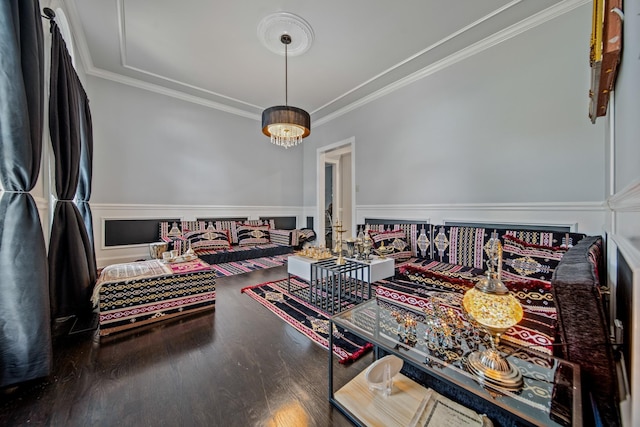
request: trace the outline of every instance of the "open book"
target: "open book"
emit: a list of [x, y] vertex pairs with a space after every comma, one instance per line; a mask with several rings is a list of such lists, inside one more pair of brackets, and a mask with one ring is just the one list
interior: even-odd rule
[[493, 427], [492, 421], [485, 415], [479, 414], [474, 411], [451, 400], [430, 389], [429, 389], [409, 425], [409, 427]]

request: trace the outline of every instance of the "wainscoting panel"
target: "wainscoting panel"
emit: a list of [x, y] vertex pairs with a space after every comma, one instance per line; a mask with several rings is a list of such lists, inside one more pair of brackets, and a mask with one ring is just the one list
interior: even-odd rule
[[600, 202], [582, 202], [578, 203], [525, 203], [503, 204], [444, 204], [422, 205], [357, 205], [356, 217], [359, 224], [366, 218], [421, 220], [429, 219], [432, 224], [442, 224], [446, 221], [453, 222], [515, 224], [527, 224], [539, 226], [550, 225], [570, 227], [571, 231], [595, 235], [603, 235], [607, 209], [605, 204]]
[[149, 223], [164, 220], [195, 220], [199, 218], [232, 217], [247, 217], [251, 219], [258, 219], [262, 217], [296, 217], [298, 227], [306, 225], [306, 218], [303, 214], [303, 207], [263, 206], [216, 206], [194, 205], [134, 205], [91, 203], [94, 222], [94, 235], [96, 251], [96, 259], [98, 267], [103, 267], [107, 265], [149, 258], [148, 243], [138, 243], [117, 245], [117, 241], [124, 242], [128, 241], [133, 242], [147, 240], [149, 236], [133, 236], [129, 237], [118, 234], [116, 242], [111, 235], [107, 240], [107, 230], [111, 225], [118, 224], [126, 226], [119, 227], [122, 231], [138, 220], [146, 229]]
[[624, 371], [624, 375], [619, 374], [621, 396], [620, 411], [624, 426], [631, 426], [640, 425], [640, 340], [637, 333], [640, 328], [640, 267], [640, 240], [636, 238], [630, 239], [615, 234], [608, 236], [608, 260], [609, 284], [611, 292], [611, 318], [619, 321], [623, 328], [614, 328], [613, 332], [617, 343], [624, 343], [621, 347], [625, 362], [620, 364], [619, 372]]
[[[440, 224], [446, 221], [486, 223], [552, 225], [569, 226], [572, 231], [590, 234], [603, 234], [603, 228], [608, 210], [606, 203], [594, 202], [580, 203], [540, 203], [494, 204], [372, 205], [356, 205], [356, 217], [359, 224], [366, 218], [417, 220], [429, 219], [432, 224]], [[298, 228], [306, 226], [308, 216], [315, 217], [315, 206], [300, 207], [254, 206], [195, 206], [163, 205], [128, 205], [92, 203], [97, 262], [99, 267], [116, 263], [148, 258], [148, 244], [137, 244], [113, 246], [107, 246], [105, 239], [105, 220], [146, 220], [169, 219], [191, 220], [208, 217], [246, 217], [253, 219], [270, 216], [296, 216]]]
[[610, 231], [618, 235], [631, 239], [636, 238], [640, 238], [640, 180], [637, 180], [629, 185], [612, 196], [608, 200], [608, 206], [611, 211], [611, 218]]
[[157, 218], [155, 219], [104, 219], [103, 223], [104, 227], [104, 247], [139, 245], [148, 244], [157, 241], [161, 222], [166, 221], [170, 224], [181, 221], [177, 218]]

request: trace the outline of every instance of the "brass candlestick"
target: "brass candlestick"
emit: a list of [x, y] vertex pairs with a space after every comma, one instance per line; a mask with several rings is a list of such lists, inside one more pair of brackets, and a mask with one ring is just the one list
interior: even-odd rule
[[336, 261], [336, 265], [344, 265], [346, 262], [343, 256], [342, 252], [342, 234], [346, 232], [347, 230], [343, 228], [342, 223], [337, 220], [333, 228], [337, 236], [336, 246], [333, 251], [337, 253], [338, 257]]

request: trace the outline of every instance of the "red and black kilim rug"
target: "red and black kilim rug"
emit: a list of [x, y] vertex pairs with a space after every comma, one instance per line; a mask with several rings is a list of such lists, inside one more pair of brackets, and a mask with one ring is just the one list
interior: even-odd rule
[[283, 255], [279, 255], [245, 260], [225, 263], [211, 264], [211, 269], [215, 271], [218, 277], [222, 277], [241, 274], [261, 269], [271, 268], [285, 265], [290, 254]]
[[[287, 323], [316, 343], [328, 350], [329, 340], [329, 315], [302, 299], [287, 292], [287, 279], [277, 280], [245, 288], [240, 291], [256, 300]], [[370, 349], [372, 345], [347, 331], [334, 325], [333, 338], [334, 347], [332, 352], [339, 357], [341, 363], [346, 363], [357, 359]], [[301, 287], [308, 286], [304, 283], [292, 277], [292, 286]]]

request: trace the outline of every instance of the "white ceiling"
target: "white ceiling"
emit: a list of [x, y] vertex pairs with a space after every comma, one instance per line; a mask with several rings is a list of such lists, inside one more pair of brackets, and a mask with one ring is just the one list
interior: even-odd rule
[[78, 49], [87, 73], [147, 88], [249, 117], [258, 119], [264, 108], [284, 103], [284, 57], [267, 50], [258, 36], [258, 25], [264, 17], [275, 12], [288, 12], [303, 18], [313, 29], [314, 39], [310, 49], [301, 56], [289, 56], [289, 104], [310, 111], [313, 122], [325, 121], [402, 80], [436, 67], [439, 61], [448, 61], [457, 52], [474, 49], [478, 42], [487, 46], [501, 39], [496, 34], [513, 34], [537, 17], [554, 14], [554, 10], [584, 4], [587, 0], [229, 0], [65, 0]]

